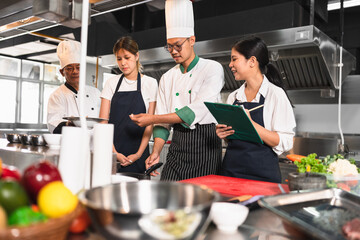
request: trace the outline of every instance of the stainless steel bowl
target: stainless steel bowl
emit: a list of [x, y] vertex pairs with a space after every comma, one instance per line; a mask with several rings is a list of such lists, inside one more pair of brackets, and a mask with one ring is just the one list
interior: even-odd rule
[[45, 146], [46, 144], [46, 143], [43, 136], [41, 135], [31, 135], [30, 137], [30, 141], [31, 145], [36, 146]]
[[10, 134], [6, 134], [7, 140], [11, 143], [20, 143], [21, 141], [20, 142], [20, 138], [19, 134], [13, 133], [8, 133]]
[[25, 134], [20, 134], [20, 140], [22, 144], [26, 145], [30, 145], [31, 135]]
[[[91, 189], [83, 193], [80, 197], [81, 202], [86, 206], [96, 230], [106, 239], [194, 239], [207, 228], [209, 221], [209, 214], [212, 203], [220, 198], [218, 193], [206, 187], [180, 183], [176, 182], [165, 182], [144, 180], [137, 182], [124, 182]], [[162, 228], [166, 222], [158, 220], [174, 216], [183, 216], [171, 220], [174, 224], [184, 222], [184, 231], [176, 234]]]

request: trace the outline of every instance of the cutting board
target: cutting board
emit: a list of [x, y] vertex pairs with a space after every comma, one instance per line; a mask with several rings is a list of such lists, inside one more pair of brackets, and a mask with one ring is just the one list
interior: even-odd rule
[[[198, 185], [204, 185], [222, 194], [227, 195], [235, 196], [246, 195], [253, 195], [251, 196], [260, 195], [274, 195], [282, 193], [280, 187], [279, 189], [279, 184], [275, 183], [260, 181], [238, 178], [229, 177], [216, 175], [206, 175], [208, 176], [196, 177], [198, 178], [187, 179], [180, 182], [186, 183], [190, 183]], [[289, 187], [285, 184], [280, 184], [285, 192], [289, 192]]]

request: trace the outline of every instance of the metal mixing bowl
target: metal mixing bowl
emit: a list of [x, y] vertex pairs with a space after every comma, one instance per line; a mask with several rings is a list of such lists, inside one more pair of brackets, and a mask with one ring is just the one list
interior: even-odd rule
[[20, 139], [22, 144], [26, 145], [30, 145], [31, 135], [25, 134], [20, 134]]
[[11, 143], [20, 143], [20, 138], [19, 134], [13, 133], [8, 133], [10, 134], [6, 134], [7, 140]]
[[31, 135], [30, 138], [30, 143], [35, 146], [45, 146], [46, 144], [46, 143], [43, 136], [41, 135]]
[[[81, 202], [86, 206], [96, 230], [106, 239], [194, 239], [207, 228], [210, 220], [209, 216], [210, 208], [213, 202], [219, 199], [218, 193], [206, 187], [174, 182], [165, 182], [144, 180], [137, 182], [124, 182], [91, 189], [83, 193], [80, 197]], [[183, 219], [175, 218], [174, 222], [184, 220], [188, 222], [184, 231], [176, 236], [169, 232], [163, 229], [158, 217], [167, 217], [177, 213], [185, 215]]]

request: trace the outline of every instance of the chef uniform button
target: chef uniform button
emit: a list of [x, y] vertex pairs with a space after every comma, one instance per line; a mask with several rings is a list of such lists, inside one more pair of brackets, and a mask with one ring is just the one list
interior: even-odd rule
[[175, 111], [178, 111], [178, 108], [175, 108]]
[[94, 110], [94, 108], [91, 108], [91, 110]]
[[176, 96], [179, 96], [179, 93], [177, 91]]
[[192, 74], [190, 74], [190, 77], [192, 77]]
[[191, 90], [187, 91], [190, 93], [188, 94], [191, 94]]
[[86, 97], [89, 97], [89, 95], [86, 95]]
[[74, 97], [77, 98], [77, 96]]

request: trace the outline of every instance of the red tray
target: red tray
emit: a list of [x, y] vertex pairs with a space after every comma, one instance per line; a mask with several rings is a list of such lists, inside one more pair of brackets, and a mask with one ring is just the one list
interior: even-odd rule
[[189, 179], [184, 180], [179, 182], [190, 183], [198, 185], [204, 185], [222, 194], [227, 195], [235, 196], [246, 195], [253, 195], [251, 196], [260, 195], [272, 195], [281, 194], [282, 192], [279, 186], [280, 185], [285, 192], [289, 192], [289, 187], [285, 184], [280, 184], [268, 182], [252, 180], [238, 178], [228, 177], [216, 175], [208, 175], [206, 176]]

